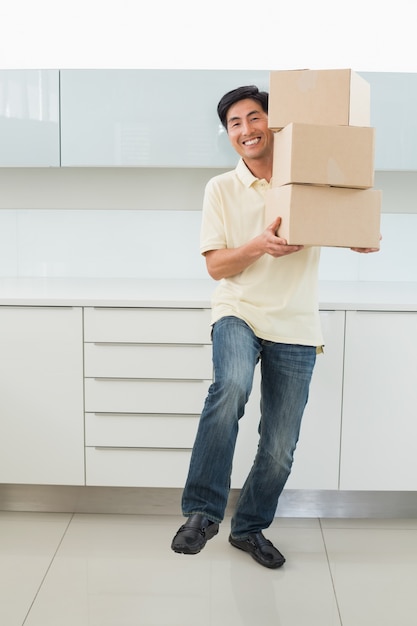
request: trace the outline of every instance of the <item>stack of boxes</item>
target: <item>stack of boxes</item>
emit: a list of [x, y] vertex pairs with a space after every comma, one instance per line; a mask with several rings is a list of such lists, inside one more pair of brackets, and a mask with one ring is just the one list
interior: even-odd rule
[[282, 217], [278, 235], [286, 239], [288, 244], [372, 248], [380, 248], [380, 232], [381, 192], [374, 189], [374, 156], [375, 130], [370, 127], [370, 86], [364, 79], [350, 69], [342, 70], [308, 70], [276, 71], [270, 72], [269, 109], [269, 126], [274, 132], [274, 151], [272, 185], [266, 196], [266, 220], [268, 226], [277, 216]]

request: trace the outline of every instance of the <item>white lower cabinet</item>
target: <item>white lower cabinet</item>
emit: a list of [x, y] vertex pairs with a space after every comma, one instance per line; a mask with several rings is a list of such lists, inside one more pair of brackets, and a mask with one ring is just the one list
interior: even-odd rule
[[84, 457], [82, 312], [82, 308], [26, 307], [12, 307], [0, 306], [0, 483], [75, 485], [84, 485]]
[[416, 452], [417, 428], [417, 312], [381, 312], [351, 311], [347, 313], [345, 360], [345, 379], [343, 403], [343, 426], [342, 431], [340, 488], [344, 490], [417, 490], [417, 456]]
[[199, 417], [212, 377], [210, 326], [211, 311], [207, 309], [133, 308], [85, 308], [85, 341], [86, 481], [87, 485], [149, 487], [183, 487], [185, 481]]
[[[16, 484], [82, 485], [183, 488], [199, 418], [212, 377], [210, 310], [202, 308], [161, 308], [0, 306], [0, 483]], [[324, 354], [318, 355], [292, 471], [286, 487], [294, 489], [417, 491], [417, 456], [414, 449], [417, 436], [417, 312], [379, 311], [320, 311], [325, 341]], [[241, 487], [252, 465], [257, 449], [260, 394], [257, 370], [252, 394], [240, 425], [231, 483], [232, 488]]]
[[[310, 389], [310, 395], [303, 419], [299, 441], [295, 454], [292, 472], [286, 486], [292, 489], [338, 489], [343, 372], [343, 360], [345, 311], [320, 311], [325, 344], [324, 353], [318, 355]], [[232, 479], [232, 487], [240, 487], [249, 471], [256, 453], [258, 434], [260, 393], [259, 388], [259, 372], [256, 372], [252, 394], [241, 422], [235, 456]]]
[[[166, 487], [183, 488], [200, 413], [212, 378], [211, 348], [209, 332], [210, 315], [208, 310], [116, 309], [86, 308], [85, 314], [86, 485]], [[345, 313], [341, 311], [322, 311], [321, 318], [326, 342], [325, 353], [318, 356], [294, 467], [288, 486], [292, 488], [315, 489], [338, 489]], [[254, 387], [245, 415], [241, 421], [231, 481], [232, 488], [241, 488], [254, 458], [258, 441], [259, 403], [259, 371], [255, 375]]]
[[303, 418], [299, 441], [295, 454], [292, 472], [287, 483], [287, 488], [335, 490], [339, 488], [339, 470], [343, 383], [345, 311], [321, 311], [321, 320], [325, 344], [324, 353], [317, 355], [316, 364], [313, 374], [308, 402]]

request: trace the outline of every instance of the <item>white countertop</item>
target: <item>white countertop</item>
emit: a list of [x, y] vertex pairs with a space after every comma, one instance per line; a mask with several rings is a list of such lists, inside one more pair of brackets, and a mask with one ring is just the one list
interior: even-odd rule
[[157, 280], [149, 280], [129, 278], [0, 278], [0, 305], [57, 306], [74, 306], [133, 307], [137, 306], [158, 307], [209, 307], [211, 293], [215, 285], [214, 281], [208, 280], [179, 280], [175, 279]]
[[417, 282], [386, 282], [378, 281], [374, 282], [362, 281], [321, 281], [319, 292], [319, 302], [321, 310], [353, 310], [398, 311], [417, 311]]
[[[0, 278], [0, 306], [47, 306], [160, 307], [177, 307], [181, 308], [210, 307], [210, 298], [216, 284], [214, 280], [189, 280], [183, 279], [149, 280], [125, 278], [18, 278]], [[320, 310], [374, 310], [417, 311], [417, 282], [372, 282], [322, 281], [320, 285], [319, 298]]]

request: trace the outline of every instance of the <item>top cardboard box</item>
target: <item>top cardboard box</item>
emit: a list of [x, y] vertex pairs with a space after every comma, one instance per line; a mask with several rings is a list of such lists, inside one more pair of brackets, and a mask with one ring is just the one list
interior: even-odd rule
[[366, 80], [350, 69], [334, 70], [288, 70], [270, 72], [268, 126], [273, 130], [279, 130], [292, 122], [325, 125], [339, 125], [370, 126], [370, 85]]

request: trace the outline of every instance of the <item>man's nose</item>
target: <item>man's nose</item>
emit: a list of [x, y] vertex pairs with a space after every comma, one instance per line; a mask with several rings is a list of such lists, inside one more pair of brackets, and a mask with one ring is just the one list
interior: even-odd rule
[[243, 132], [245, 135], [249, 135], [251, 133], [252, 127], [251, 123], [248, 121], [246, 121], [242, 123], [242, 128]]

